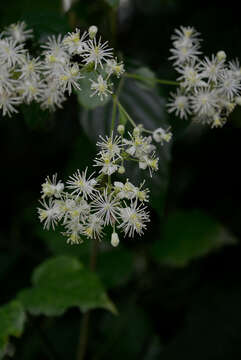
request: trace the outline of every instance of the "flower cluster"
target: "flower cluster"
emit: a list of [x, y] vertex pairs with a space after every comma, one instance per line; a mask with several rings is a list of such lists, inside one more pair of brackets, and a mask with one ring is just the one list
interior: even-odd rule
[[168, 111], [173, 112], [181, 118], [186, 118], [190, 115], [194, 120], [204, 124], [208, 124], [212, 127], [221, 127], [226, 121], [228, 116], [234, 109], [237, 104], [241, 105], [241, 68], [238, 60], [226, 62], [226, 55], [224, 51], [219, 51], [215, 56], [200, 58], [200, 41], [199, 34], [193, 27], [182, 27], [177, 29], [172, 37], [173, 43], [173, 47], [171, 50], [172, 56], [169, 58], [174, 61], [174, 66], [179, 75], [178, 79], [180, 86], [176, 93], [171, 93], [171, 99], [168, 105]]
[[102, 43], [101, 38], [96, 38], [98, 30], [96, 26], [91, 26], [88, 31], [81, 34], [79, 29], [62, 37], [61, 35], [49, 37], [44, 45], [42, 45], [42, 51], [39, 57], [33, 57], [26, 48], [26, 41], [31, 40], [33, 36], [33, 31], [26, 28], [26, 24], [22, 22], [11, 25], [4, 31], [0, 35], [0, 108], [4, 116], [6, 115], [10, 116], [17, 111], [16, 106], [22, 103], [28, 104], [34, 101], [40, 104], [43, 109], [55, 110], [58, 107], [62, 107], [62, 103], [66, 100], [66, 95], [70, 95], [73, 89], [81, 90], [80, 85], [80, 79], [87, 76], [93, 75], [89, 81], [93, 96], [99, 96], [101, 100], [112, 93], [110, 78], [113, 75], [120, 77], [124, 71], [123, 63], [114, 58], [112, 50], [108, 46], [107, 42]]
[[[79, 170], [68, 179], [65, 185], [62, 181], [58, 180], [55, 174], [51, 180], [48, 176], [42, 186], [42, 198], [41, 203], [42, 207], [38, 209], [39, 217], [45, 228], [55, 227], [59, 223], [65, 228], [63, 234], [67, 237], [67, 242], [73, 244], [81, 243], [83, 238], [101, 239], [107, 226], [112, 228], [111, 244], [116, 247], [119, 242], [118, 232], [123, 232], [125, 236], [133, 237], [135, 233], [141, 235], [146, 228], [150, 216], [144, 204], [149, 200], [149, 190], [144, 188], [144, 183], [137, 187], [127, 179], [123, 182], [117, 181], [112, 182], [111, 175], [125, 172], [125, 162], [131, 160], [138, 161], [140, 169], [158, 170], [158, 159], [155, 155], [151, 136], [146, 137], [142, 135], [143, 127], [135, 127], [128, 139], [123, 137], [125, 129], [123, 125], [119, 125], [118, 130], [120, 135], [112, 135], [105, 138], [101, 137], [97, 145], [100, 149], [93, 165], [99, 168], [99, 172], [96, 176], [92, 175], [87, 176], [87, 169], [81, 173]], [[171, 133], [160, 128], [153, 132], [153, 138], [159, 142], [170, 141]]]

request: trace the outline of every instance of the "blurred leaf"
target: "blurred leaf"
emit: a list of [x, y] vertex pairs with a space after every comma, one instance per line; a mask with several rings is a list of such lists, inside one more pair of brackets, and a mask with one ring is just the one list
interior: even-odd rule
[[0, 360], [4, 354], [7, 343], [10, 336], [20, 337], [23, 331], [26, 318], [24, 311], [21, 304], [17, 301], [13, 301], [9, 303], [0, 307]]
[[[120, 90], [119, 101], [137, 124], [141, 124], [148, 129], [153, 130], [159, 127], [166, 129], [169, 125], [166, 119], [165, 110], [165, 103], [164, 98], [160, 97], [156, 89], [148, 89], [139, 86], [135, 80], [131, 79], [125, 79], [123, 85]], [[151, 187], [151, 202], [153, 207], [162, 215], [165, 196], [167, 188], [169, 172], [170, 152], [170, 144], [161, 145], [157, 143], [157, 148], [156, 152], [159, 159], [159, 169], [151, 178], [148, 170], [144, 171], [135, 166], [131, 163], [127, 169], [125, 176], [136, 183], [137, 177], [141, 183], [145, 178], [146, 186]], [[112, 114], [112, 102], [110, 102], [102, 107], [98, 107], [93, 110], [82, 109], [80, 120], [86, 134], [96, 143], [99, 135], [104, 135], [110, 131], [111, 118]]]
[[107, 4], [108, 3], [111, 7], [116, 8], [120, 5], [119, 4], [120, 0], [105, 0]]
[[95, 95], [93, 97], [93, 90], [91, 90], [91, 81], [89, 80], [97, 81], [98, 75], [96, 72], [83, 71], [82, 74], [85, 76], [79, 82], [79, 83], [81, 90], [77, 90], [75, 91], [77, 95], [79, 103], [84, 107], [87, 109], [93, 109], [97, 107], [98, 106], [103, 106], [107, 103], [108, 103], [111, 97], [110, 94], [101, 101], [99, 96]]
[[208, 215], [198, 210], [194, 211], [186, 212], [176, 212], [168, 216], [165, 224], [164, 225], [162, 238], [157, 242], [155, 242], [152, 249], [152, 253], [155, 259], [159, 262], [174, 266], [186, 266], [191, 260], [207, 254], [212, 251], [226, 244], [233, 244], [237, 242], [218, 222]]
[[141, 67], [134, 71], [135, 74], [139, 75], [144, 78], [143, 79], [137, 80], [137, 84], [145, 89], [155, 88], [156, 84], [155, 79], [155, 74], [149, 68], [145, 67]]
[[132, 273], [133, 267], [133, 259], [132, 255], [129, 251], [119, 248], [117, 249], [115, 248], [111, 250], [100, 254], [98, 260], [97, 267], [97, 271], [100, 277], [100, 278], [107, 288], [117, 287], [122, 285], [128, 281]]
[[76, 306], [80, 308], [80, 310], [84, 312], [90, 309], [99, 308], [104, 308], [114, 313], [116, 312], [115, 307], [106, 294], [96, 274], [95, 274], [84, 268], [82, 264], [75, 258], [64, 256], [59, 256], [46, 261], [37, 267], [33, 273], [32, 280], [33, 286], [32, 288], [21, 291], [18, 297], [28, 311], [33, 315], [43, 314], [47, 316], [55, 316], [63, 314], [68, 308]]

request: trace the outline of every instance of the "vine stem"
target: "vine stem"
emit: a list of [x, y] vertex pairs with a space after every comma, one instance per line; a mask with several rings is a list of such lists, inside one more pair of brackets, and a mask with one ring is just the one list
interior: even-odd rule
[[[76, 360], [84, 360], [86, 352], [88, 340], [89, 326], [90, 315], [90, 311], [88, 311], [84, 313], [82, 320], [79, 339], [77, 354]], [[91, 271], [95, 271], [97, 262], [98, 246], [98, 240], [94, 238], [90, 256], [90, 261], [89, 266]]]
[[120, 103], [121, 102], [117, 101], [118, 106], [121, 112], [123, 112], [128, 120], [132, 125], [134, 127], [136, 127], [136, 123], [134, 121], [127, 112], [124, 108]]
[[142, 75], [131, 73], [125, 73], [125, 75], [124, 76], [138, 80], [143, 80], [143, 81], [147, 80], [158, 83], [165, 85], [171, 85], [175, 86], [179, 85], [179, 82], [168, 80], [155, 78], [140, 76]]
[[114, 131], [116, 116], [117, 100], [117, 99], [116, 95], [113, 95], [113, 102], [112, 117], [111, 124], [110, 133], [110, 137]]

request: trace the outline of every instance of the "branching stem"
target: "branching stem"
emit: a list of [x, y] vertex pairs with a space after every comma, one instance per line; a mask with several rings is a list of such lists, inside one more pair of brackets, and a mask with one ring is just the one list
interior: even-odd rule
[[155, 78], [140, 76], [142, 75], [131, 73], [125, 73], [125, 75], [124, 76], [138, 80], [146, 81], [147, 80], [154, 83], [159, 83], [165, 85], [171, 85], [175, 86], [179, 85], [179, 82], [174, 81], [170, 80], [160, 79], [153, 77]]

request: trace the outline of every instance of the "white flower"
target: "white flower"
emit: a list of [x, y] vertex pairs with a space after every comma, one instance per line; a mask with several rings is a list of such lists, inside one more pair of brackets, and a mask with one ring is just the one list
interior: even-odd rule
[[231, 100], [235, 97], [234, 96], [240, 95], [239, 94], [241, 90], [241, 86], [240, 79], [235, 76], [232, 71], [228, 70], [226, 70], [221, 73], [219, 77], [219, 83], [218, 87], [220, 91], [220, 93], [225, 95], [229, 100]]
[[166, 130], [163, 129], [163, 128], [160, 128], [156, 129], [153, 133], [153, 137], [156, 142], [163, 144], [164, 140], [166, 142], [170, 142], [171, 138], [172, 138], [172, 134], [169, 130], [169, 128]]
[[132, 135], [129, 132], [130, 140], [126, 139], [123, 139], [123, 143], [128, 146], [126, 152], [132, 156], [137, 157], [135, 158], [140, 158], [146, 155], [151, 153], [155, 149], [155, 145], [152, 144], [152, 138], [151, 136], [145, 137], [141, 136], [141, 131], [139, 128], [135, 128]]
[[189, 64], [178, 67], [177, 70], [181, 75], [177, 80], [182, 81], [182, 86], [188, 90], [194, 89], [194, 90], [198, 88], [199, 87], [204, 87], [208, 85], [202, 80], [203, 76], [203, 75], [200, 71], [200, 64], [194, 64], [196, 63], [192, 60]]
[[227, 119], [225, 118], [223, 118], [217, 114], [216, 113], [213, 117], [213, 121], [211, 123], [211, 128], [214, 128], [221, 127], [225, 124]]
[[176, 28], [175, 33], [172, 37], [174, 49], [173, 47], [170, 51], [173, 55], [170, 58], [170, 60], [174, 60], [174, 64], [176, 65], [180, 65], [186, 63], [192, 59], [196, 59], [199, 54], [200, 54], [199, 47], [199, 38], [198, 40], [199, 33], [196, 32], [194, 28], [188, 27], [181, 27], [181, 30], [177, 29]]
[[27, 53], [23, 59], [20, 69], [21, 73], [19, 79], [24, 79], [37, 80], [39, 79], [42, 68], [42, 63], [39, 58], [40, 57], [35, 58], [31, 58], [29, 54]]
[[42, 184], [42, 198], [54, 196], [57, 198], [61, 197], [62, 193], [64, 189], [64, 184], [59, 180], [57, 183], [57, 174], [56, 174], [52, 176], [52, 180], [50, 180], [49, 176], [45, 179], [45, 183]]
[[92, 39], [94, 40], [88, 40], [87, 42], [87, 46], [84, 50], [83, 57], [84, 57], [83, 61], [87, 64], [94, 63], [95, 69], [96, 71], [98, 64], [102, 69], [103, 67], [103, 62], [106, 62], [108, 58], [112, 58], [112, 49], [108, 48], [108, 43], [107, 41], [102, 44], [101, 42], [101, 38], [100, 37], [97, 44], [96, 38]]
[[112, 157], [116, 156], [120, 157], [121, 145], [121, 137], [117, 136], [114, 137], [112, 132], [111, 136], [106, 136], [104, 139], [100, 134], [101, 143], [99, 140], [96, 145], [100, 147], [103, 152], [107, 153]]
[[103, 151], [99, 153], [99, 158], [95, 159], [95, 163], [94, 166], [98, 166], [102, 167], [100, 171], [102, 173], [110, 176], [111, 175], [118, 170], [118, 165], [115, 163], [116, 159], [114, 159], [110, 153], [107, 153]]
[[39, 203], [44, 207], [44, 209], [40, 208], [38, 208], [39, 218], [41, 220], [39, 221], [44, 223], [44, 230], [46, 227], [48, 231], [51, 225], [53, 229], [54, 229], [59, 219], [59, 210], [58, 205], [54, 202], [52, 198], [49, 199], [49, 204], [47, 204], [45, 200]]
[[113, 74], [117, 76], [117, 78], [118, 78], [125, 72], [123, 62], [118, 63], [116, 59], [109, 59], [108, 61], [107, 59], [106, 70], [108, 74], [108, 77]]
[[126, 235], [133, 237], [136, 231], [139, 235], [143, 234], [143, 230], [147, 229], [146, 228], [146, 223], [150, 221], [149, 217], [149, 213], [146, 211], [146, 207], [144, 207], [141, 205], [137, 206], [137, 202], [136, 201], [129, 204], [131, 205], [120, 209], [121, 224], [117, 227], [124, 231], [126, 237]]
[[16, 42], [20, 43], [24, 42], [28, 39], [32, 38], [33, 36], [32, 34], [33, 30], [31, 29], [26, 30], [27, 25], [26, 24], [25, 22], [18, 22], [14, 24], [12, 24], [8, 27], [6, 29], [4, 32], [4, 34], [13, 38]]
[[91, 178], [93, 174], [87, 179], [87, 167], [83, 173], [82, 171], [82, 175], [79, 170], [72, 176], [69, 178], [71, 179], [67, 181], [67, 188], [74, 191], [70, 194], [78, 196], [82, 195], [85, 200], [89, 197], [93, 198], [94, 194], [92, 194], [96, 191], [95, 186], [97, 183], [96, 179]]
[[11, 78], [11, 74], [10, 70], [8, 66], [4, 64], [1, 64], [0, 67], [0, 93], [3, 92], [10, 93], [14, 91], [14, 88], [17, 82]]
[[68, 222], [66, 226], [67, 231], [63, 234], [67, 236], [67, 243], [74, 244], [79, 244], [83, 242], [83, 241], [80, 236], [82, 233], [83, 235], [83, 225], [79, 223], [79, 222], [78, 218], [76, 218], [69, 222]]
[[198, 45], [200, 41], [199, 37], [200, 33], [199, 33], [192, 27], [187, 27], [181, 26], [180, 29], [175, 29], [174, 31], [174, 35], [172, 35], [171, 39], [173, 40], [174, 44], [176, 47], [180, 47], [186, 45], [192, 44], [196, 44]]
[[146, 155], [140, 158], [139, 161], [139, 168], [143, 170], [146, 170], [144, 169], [149, 168], [150, 176], [152, 176], [152, 171], [157, 171], [158, 169], [158, 164], [159, 158], [155, 157], [155, 153], [154, 155], [153, 153], [151, 157], [146, 156]]
[[53, 81], [45, 84], [45, 88], [43, 92], [41, 94], [40, 100], [41, 104], [41, 108], [45, 110], [46, 109], [53, 111], [58, 107], [61, 108], [62, 106], [62, 102], [66, 100], [62, 89], [60, 89], [59, 84], [55, 82], [57, 81]]
[[177, 93], [171, 93], [172, 99], [169, 100], [171, 101], [167, 104], [168, 110], [169, 114], [170, 113], [174, 112], [176, 116], [180, 116], [181, 120], [182, 118], [186, 119], [189, 114], [191, 113], [190, 108], [190, 106], [189, 97], [181, 93], [180, 89], [178, 89]]
[[89, 216], [88, 220], [84, 226], [84, 230], [83, 233], [89, 238], [96, 239], [100, 239], [102, 235], [102, 233], [104, 222], [101, 218], [98, 217], [94, 214], [93, 214]]
[[197, 50], [200, 48], [196, 45], [192, 45], [194, 46], [184, 46], [172, 49], [170, 51], [173, 55], [170, 57], [168, 58], [171, 60], [175, 60], [174, 65], [181, 65], [185, 63], [191, 59], [195, 59], [200, 53], [201, 52]]
[[120, 209], [120, 205], [119, 200], [118, 198], [113, 196], [113, 193], [108, 194], [106, 189], [105, 189], [102, 196], [100, 192], [99, 191], [98, 195], [92, 204], [92, 207], [94, 211], [96, 216], [104, 221], [104, 225], [113, 224], [117, 221], [117, 217], [119, 213]]
[[76, 88], [79, 90], [81, 90], [78, 82], [83, 77], [80, 73], [78, 64], [76, 63], [72, 64], [66, 64], [64, 68], [62, 70], [58, 75], [57, 77], [60, 83], [60, 87], [61, 85], [63, 88], [63, 92], [65, 92], [67, 90], [69, 94], [70, 95], [72, 91], [72, 87]]
[[229, 68], [231, 72], [232, 70], [233, 75], [240, 80], [241, 80], [241, 67], [238, 59], [234, 60], [229, 62]]
[[99, 75], [97, 79], [97, 81], [95, 81], [91, 79], [90, 80], [92, 84], [91, 85], [91, 90], [93, 90], [93, 92], [90, 96], [98, 95], [99, 96], [101, 101], [105, 100], [104, 99], [104, 97], [108, 97], [109, 94], [112, 94], [112, 92], [109, 88], [109, 85], [107, 81], [103, 79], [102, 75]]
[[190, 97], [191, 106], [194, 113], [200, 116], [203, 115], [213, 115], [218, 106], [218, 95], [216, 91], [214, 90], [210, 90], [209, 88], [207, 89], [200, 89], [199, 91], [195, 92], [193, 96]]
[[85, 49], [87, 49], [87, 42], [85, 41], [87, 37], [88, 33], [86, 32], [83, 33], [81, 37], [80, 36], [80, 30], [76, 28], [75, 32], [69, 33], [64, 37], [63, 42], [64, 47], [67, 49], [70, 54], [82, 54]]
[[210, 59], [207, 57], [204, 58], [200, 65], [200, 69], [202, 72], [202, 77], [204, 78], [208, 78], [209, 83], [211, 81], [216, 83], [220, 73], [224, 68], [224, 61], [222, 61], [218, 60], [216, 56], [212, 55], [211, 59]]
[[2, 62], [8, 65], [9, 67], [14, 66], [17, 64], [21, 64], [24, 58], [24, 54], [26, 50], [23, 48], [23, 44], [17, 44], [17, 41], [16, 41], [11, 38], [8, 38], [0, 40], [0, 62]]
[[18, 93], [19, 93], [24, 101], [28, 104], [32, 101], [34, 100], [38, 102], [41, 98], [41, 94], [42, 94], [44, 88], [44, 84], [40, 80], [34, 79], [25, 79], [27, 80], [20, 81], [20, 85], [17, 88]]
[[117, 193], [117, 197], [121, 199], [126, 199], [131, 200], [136, 199], [142, 201], [148, 201], [148, 195], [149, 191], [148, 189], [142, 190], [141, 189], [144, 183], [144, 182], [138, 187], [135, 186], [127, 179], [126, 183], [124, 184], [121, 182], [114, 182], [114, 188]]
[[50, 74], [51, 74], [53, 70], [59, 69], [59, 67], [64, 65], [70, 61], [70, 57], [68, 53], [65, 50], [62, 40], [62, 36], [58, 34], [58, 37], [53, 36], [48, 38], [47, 42], [41, 47], [45, 49], [43, 52], [44, 57], [45, 55], [45, 67], [48, 72], [49, 69]]
[[21, 101], [20, 98], [15, 95], [7, 93], [7, 92], [3, 90], [4, 91], [0, 91], [0, 110], [2, 110], [3, 116], [7, 115], [11, 117], [12, 114], [18, 112], [15, 108], [16, 105], [20, 104]]

